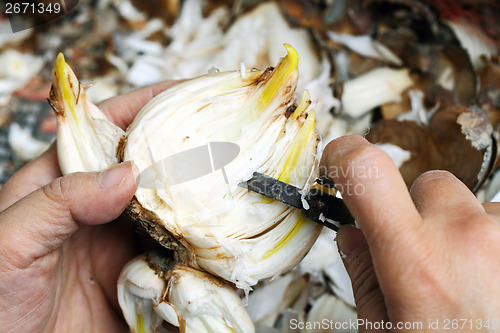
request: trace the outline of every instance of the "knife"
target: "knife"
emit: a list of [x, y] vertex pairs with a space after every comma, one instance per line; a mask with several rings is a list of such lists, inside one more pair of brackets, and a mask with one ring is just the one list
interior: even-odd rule
[[[281, 181], [261, 173], [255, 172], [250, 180], [240, 183], [239, 186], [286, 204], [286, 205], [301, 209], [303, 216], [314, 222], [325, 226], [335, 231], [339, 229], [340, 226], [354, 223], [354, 219], [344, 203], [342, 199], [336, 197], [325, 193], [318, 189], [314, 189], [307, 191]], [[332, 183], [329, 184], [323, 180], [323, 184], [332, 186]]]

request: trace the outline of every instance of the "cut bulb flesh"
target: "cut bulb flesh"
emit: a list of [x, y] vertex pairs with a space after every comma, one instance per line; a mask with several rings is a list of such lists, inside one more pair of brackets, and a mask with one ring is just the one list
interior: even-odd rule
[[[128, 322], [135, 331], [142, 332], [137, 327], [154, 328], [164, 320], [189, 332], [223, 332], [224, 324], [237, 332], [251, 332], [254, 328], [244, 323], [247, 317], [239, 313], [233, 320], [223, 306], [210, 313], [195, 311], [183, 301], [197, 295], [188, 286], [200, 284], [199, 297], [207, 298], [209, 293], [227, 305], [240, 298], [220, 278], [233, 283], [247, 292], [259, 281], [283, 273], [292, 268], [305, 256], [318, 236], [322, 227], [303, 218], [299, 210], [239, 187], [239, 183], [249, 179], [254, 172], [260, 172], [306, 190], [310, 188], [317, 172], [319, 137], [315, 129], [315, 114], [306, 91], [298, 104], [295, 93], [298, 77], [298, 54], [291, 46], [285, 45], [288, 53], [277, 66], [264, 71], [250, 70], [211, 74], [185, 81], [167, 90], [153, 99], [141, 110], [125, 133], [109, 121], [98, 107], [86, 101], [85, 90], [60, 54], [57, 59], [50, 102], [58, 118], [58, 147], [59, 163], [64, 174], [79, 171], [98, 171], [122, 161], [132, 160], [140, 170], [139, 185], [128, 211], [161, 245], [171, 250], [173, 264], [169, 270], [151, 273], [142, 263], [131, 264], [123, 270], [119, 285], [120, 302]], [[205, 320], [213, 322], [210, 316], [218, 318], [208, 329]], [[168, 286], [168, 295], [159, 291]], [[210, 287], [223, 284], [221, 288]]]
[[[123, 152], [123, 160], [133, 160], [141, 172], [141, 180], [132, 209], [142, 221], [150, 221], [155, 227], [161, 225], [173, 235], [194, 255], [194, 264], [243, 288], [248, 288], [260, 280], [285, 272], [297, 264], [307, 252], [317, 237], [321, 228], [301, 216], [300, 210], [269, 200], [238, 186], [240, 182], [249, 179], [255, 170], [302, 188], [308, 188], [315, 177], [316, 151], [319, 138], [315, 130], [315, 115], [306, 99], [296, 107], [294, 97], [298, 74], [298, 54], [287, 45], [288, 54], [275, 69], [264, 71], [230, 72], [204, 76], [178, 84], [155, 98], [142, 109], [128, 130]], [[234, 159], [220, 168], [215, 168], [209, 154], [199, 158], [193, 167], [197, 169], [215, 170], [199, 177], [179, 183], [175, 176], [190, 179], [185, 175], [191, 171], [182, 160], [174, 160], [170, 157], [206, 146], [213, 147], [213, 143], [225, 143], [237, 145], [241, 151]]]

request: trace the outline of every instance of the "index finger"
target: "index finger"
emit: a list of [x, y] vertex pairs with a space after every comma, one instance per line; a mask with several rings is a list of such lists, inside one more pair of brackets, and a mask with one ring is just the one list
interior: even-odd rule
[[36, 158], [25, 165], [13, 175], [10, 178], [3, 186], [0, 191], [0, 211], [4, 210], [8, 207], [32, 192], [46, 185], [61, 175], [58, 164], [57, 155], [56, 144], [52, 143], [49, 149]]
[[360, 136], [347, 136], [336, 139], [326, 146], [321, 160], [320, 173], [334, 181], [344, 200], [363, 232], [371, 249], [376, 251], [386, 242], [392, 242], [403, 234], [412, 233], [412, 229], [421, 224], [421, 218], [412, 200], [401, 174], [389, 156]]
[[145, 105], [154, 97], [169, 88], [182, 81], [180, 80], [173, 80], [171, 81], [166, 81], [158, 83], [132, 91], [128, 93], [111, 98], [101, 102], [98, 106], [106, 115], [111, 121], [124, 130], [131, 123], [137, 114], [142, 108]]

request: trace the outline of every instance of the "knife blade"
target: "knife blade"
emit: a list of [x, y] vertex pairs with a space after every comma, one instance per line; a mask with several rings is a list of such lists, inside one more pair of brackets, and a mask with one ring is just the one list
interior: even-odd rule
[[342, 225], [354, 223], [354, 219], [344, 203], [342, 199], [336, 197], [325, 193], [318, 189], [314, 189], [306, 191], [292, 185], [283, 182], [262, 173], [255, 172], [250, 180], [240, 183], [239, 186], [260, 194], [293, 207], [301, 209], [303, 216], [314, 222], [325, 226], [335, 231]]

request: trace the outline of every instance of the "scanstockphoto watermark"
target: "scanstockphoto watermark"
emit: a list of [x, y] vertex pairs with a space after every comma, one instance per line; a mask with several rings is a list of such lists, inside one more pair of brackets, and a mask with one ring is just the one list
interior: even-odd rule
[[355, 165], [348, 165], [346, 166], [328, 166], [330, 167], [320, 166], [318, 171], [322, 178], [326, 178], [332, 180], [343, 179], [342, 183], [335, 183], [335, 188], [339, 190], [342, 195], [346, 196], [361, 196], [365, 194], [366, 190], [365, 186], [360, 182], [364, 179], [374, 179], [379, 178], [379, 167], [374, 165], [369, 166]]
[[353, 330], [353, 331], [362, 329], [371, 331], [378, 330], [406, 330], [410, 332], [423, 329], [424, 325], [422, 322], [399, 322], [379, 321], [375, 322], [362, 319], [351, 319], [344, 321], [336, 321], [328, 319], [324, 319], [320, 321], [300, 321], [296, 319], [290, 319], [289, 326], [290, 329], [299, 331], [304, 330]]
[[[162, 188], [166, 182], [171, 186], [193, 180], [220, 170], [224, 183], [229, 186], [229, 180], [224, 167], [234, 160], [240, 154], [240, 148], [237, 144], [229, 142], [207, 142], [207, 144], [182, 151], [159, 160], [149, 151], [151, 165], [142, 171], [139, 177], [139, 187], [150, 189]], [[340, 178], [348, 180], [334, 185], [342, 195], [355, 196], [361, 196], [365, 194], [366, 190], [365, 186], [361, 180], [365, 178], [379, 178], [379, 169], [375, 166], [361, 166], [349, 165], [345, 167], [341, 166], [320, 167], [319, 174], [334, 180]], [[282, 186], [276, 183], [276, 179], [262, 179], [258, 178], [259, 187], [265, 188], [265, 192], [274, 197], [295, 196], [297, 188]], [[293, 166], [282, 169], [280, 175], [293, 175], [301, 172], [300, 167]], [[308, 193], [303, 193], [305, 198]]]
[[318, 170], [319, 174], [330, 179], [336, 179], [340, 178], [345, 179], [356, 179], [377, 178], [379, 175], [379, 170], [378, 166], [374, 165], [367, 166], [359, 165], [355, 165], [351, 164], [346, 166], [336, 166], [334, 165], [326, 167], [321, 165]]

